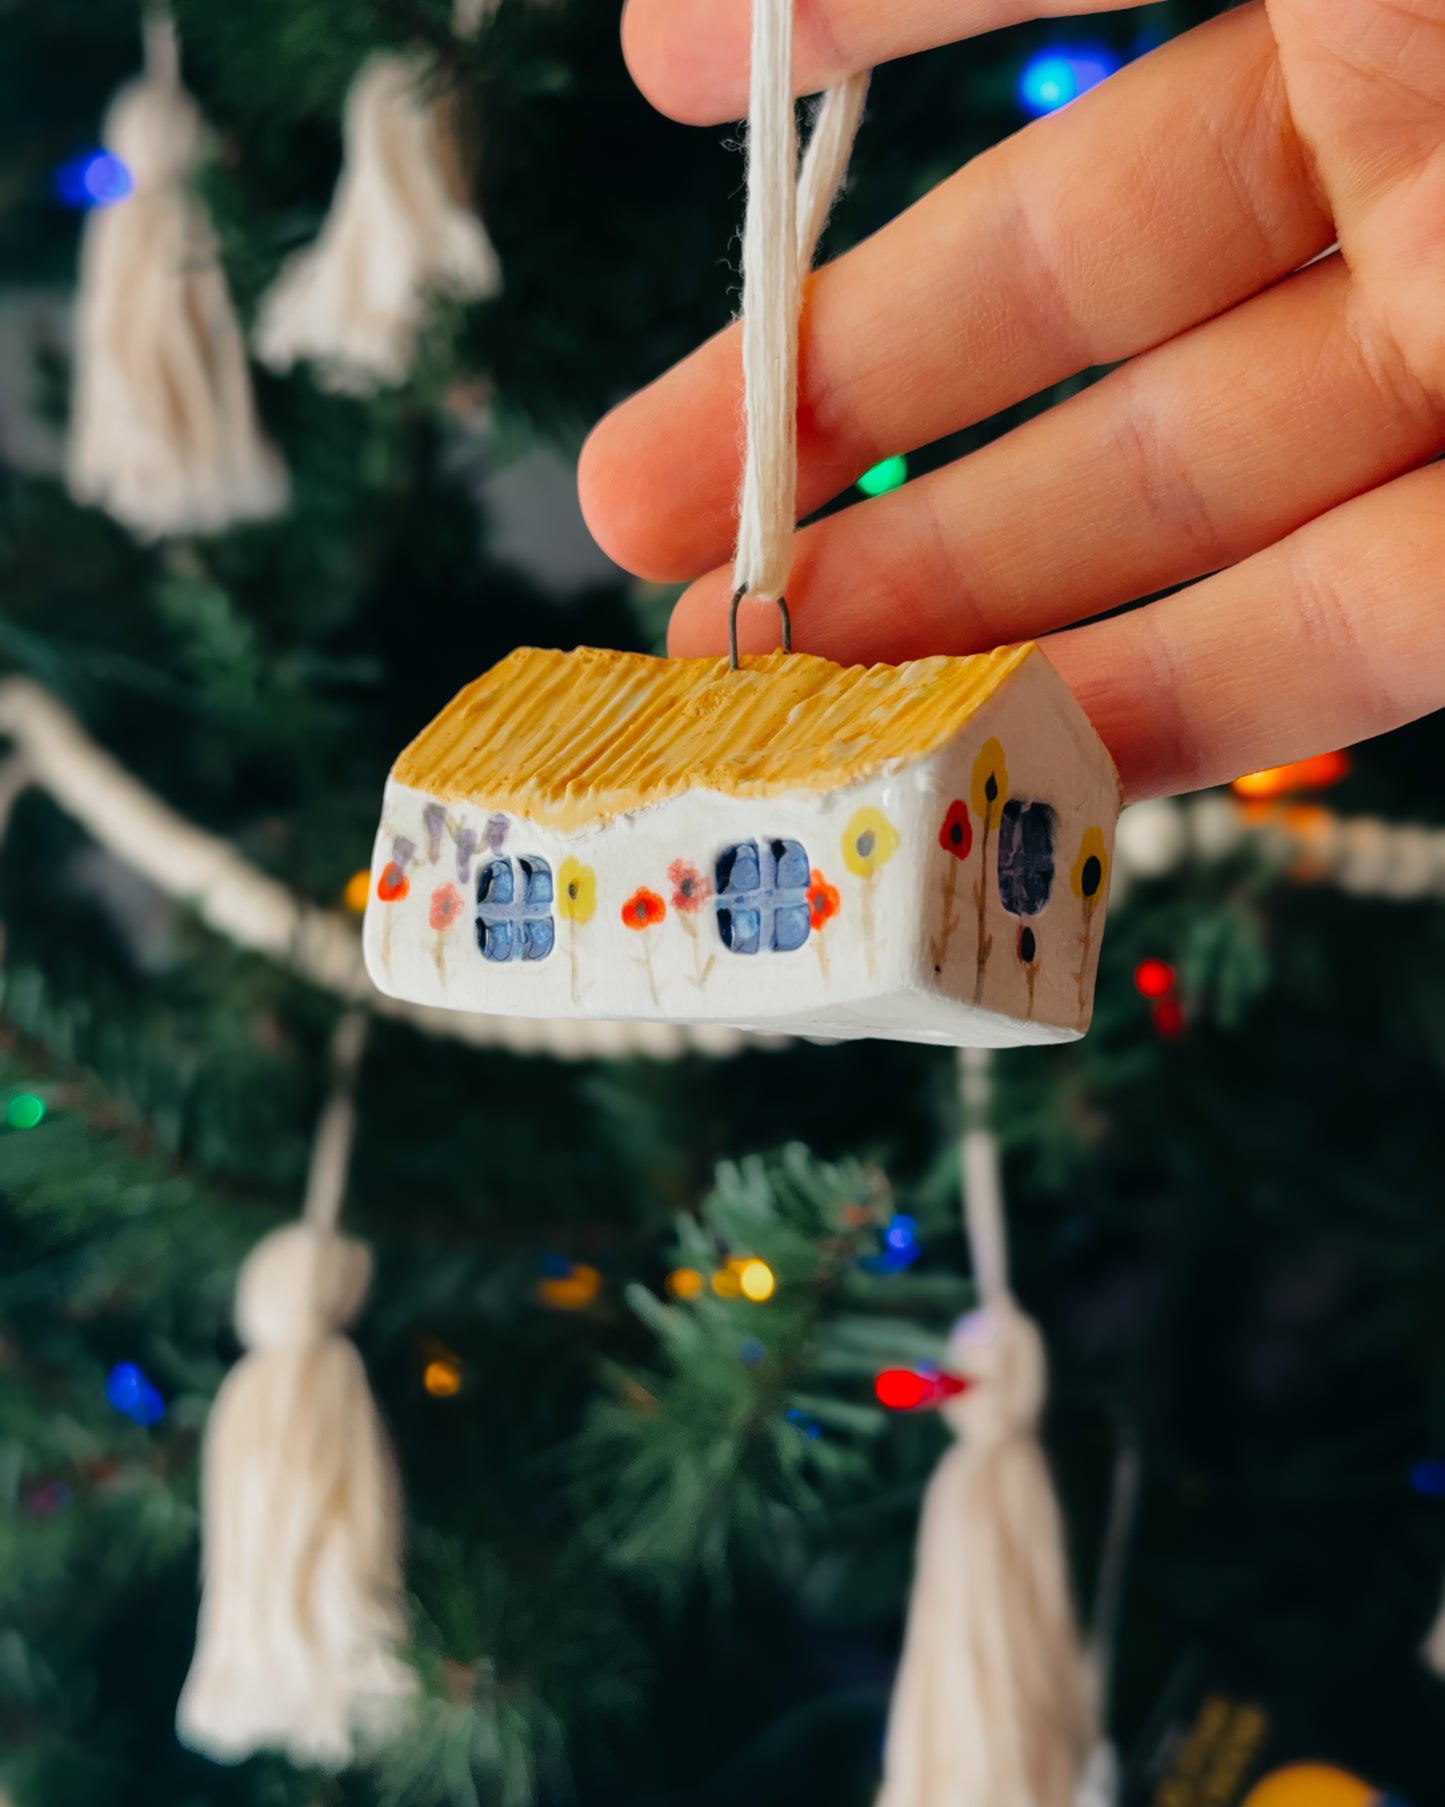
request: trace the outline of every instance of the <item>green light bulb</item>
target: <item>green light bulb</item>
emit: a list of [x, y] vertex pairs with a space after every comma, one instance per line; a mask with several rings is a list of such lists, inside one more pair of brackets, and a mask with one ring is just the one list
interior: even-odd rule
[[20, 1130], [30, 1129], [38, 1125], [46, 1114], [45, 1101], [36, 1095], [22, 1093], [11, 1098], [6, 1107], [6, 1121], [9, 1127]]
[[873, 497], [889, 492], [901, 486], [907, 480], [908, 470], [906, 458], [901, 454], [886, 458], [862, 474], [857, 481], [857, 486], [866, 496]]

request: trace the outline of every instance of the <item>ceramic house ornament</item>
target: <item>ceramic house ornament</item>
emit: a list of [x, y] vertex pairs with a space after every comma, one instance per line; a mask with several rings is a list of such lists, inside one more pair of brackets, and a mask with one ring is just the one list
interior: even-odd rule
[[806, 654], [769, 654], [731, 672], [725, 660], [670, 660], [604, 650], [518, 650], [461, 692], [401, 755], [388, 779], [365, 925], [367, 969], [381, 991], [414, 1003], [495, 1014], [710, 1022], [829, 1038], [872, 1037], [994, 1047], [1075, 1039], [1088, 1027], [1120, 791], [1114, 767], [1078, 703], [1033, 645], [983, 655], [849, 669]]

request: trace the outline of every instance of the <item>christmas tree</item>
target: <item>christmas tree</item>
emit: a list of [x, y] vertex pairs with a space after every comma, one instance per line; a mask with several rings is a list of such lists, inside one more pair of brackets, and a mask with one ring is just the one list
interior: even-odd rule
[[[736, 306], [737, 142], [652, 113], [623, 67], [616, 7], [575, 0], [509, 0], [464, 32], [440, 0], [176, 2], [182, 72], [211, 130], [192, 177], [243, 332], [284, 265], [322, 229], [341, 168], [345, 98], [370, 57], [404, 53], [455, 113], [458, 174], [502, 274], [430, 305], [401, 377], [359, 394], [312, 362], [251, 372], [260, 427], [290, 472], [286, 506], [222, 531], [140, 534], [69, 494], [62, 472], [78, 235], [137, 179], [97, 138], [107, 102], [141, 60], [133, 3], [16, 8], [0, 73], [0, 395], [0, 922], [0, 1787], [17, 1807], [365, 1804], [862, 1803], [873, 1799], [924, 1486], [949, 1438], [931, 1409], [952, 1323], [976, 1298], [959, 1212], [959, 1070], [946, 1049], [440, 1016], [379, 1000], [360, 970], [358, 920], [383, 783], [394, 756], [462, 685], [517, 645], [661, 648], [672, 590], [630, 581], [586, 544], [570, 485], [581, 437], [603, 412], [723, 324]], [[1329, 762], [1124, 817], [1093, 1027], [1083, 1042], [998, 1056], [991, 1109], [1009, 1197], [1014, 1290], [1045, 1333], [1053, 1381], [1044, 1437], [1068, 1528], [1074, 1591], [1100, 1659], [1126, 1803], [1152, 1801], [1217, 1712], [1250, 1729], [1230, 1787], [1271, 1761], [1318, 1757], [1422, 1807], [1442, 1801], [1441, 1684], [1418, 1659], [1445, 1581], [1445, 1333], [1438, 1304], [1445, 972], [1435, 719]], [[336, 1068], [337, 1026], [363, 1020], [344, 1222], [376, 1258], [355, 1338], [403, 1477], [411, 1705], [339, 1773], [267, 1753], [224, 1767], [177, 1742], [175, 1711], [196, 1639], [201, 1440], [213, 1397], [239, 1355], [231, 1304], [245, 1254], [298, 1212]], [[1214, 10], [1173, 0], [1124, 18], [1020, 27], [878, 71], [855, 169], [827, 230], [830, 255], [864, 238], [973, 155]], [[859, 480], [871, 495], [997, 437], [1093, 378], [1091, 372]], [[1172, 1802], [1210, 1801], [1199, 1765]]]

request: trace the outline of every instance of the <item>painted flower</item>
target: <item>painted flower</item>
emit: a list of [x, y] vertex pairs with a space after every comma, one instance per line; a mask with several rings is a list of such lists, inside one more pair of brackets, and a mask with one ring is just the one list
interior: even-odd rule
[[629, 928], [640, 931], [660, 923], [666, 916], [666, 905], [659, 895], [644, 887], [640, 887], [622, 907], [622, 920]]
[[428, 863], [436, 864], [440, 856], [441, 843], [445, 822], [445, 808], [442, 804], [434, 802], [426, 805], [423, 811], [423, 821], [428, 840]]
[[455, 845], [458, 879], [461, 884], [468, 884], [470, 880], [471, 863], [478, 849], [478, 838], [475, 830], [467, 826], [457, 828], [455, 835]]
[[871, 878], [896, 852], [900, 839], [897, 831], [884, 814], [876, 808], [865, 806], [854, 814], [842, 838], [842, 853], [849, 871], [859, 878]]
[[563, 919], [581, 926], [591, 920], [596, 908], [596, 879], [594, 871], [570, 856], [560, 866], [557, 876], [557, 913]]
[[1090, 827], [1083, 835], [1078, 854], [1070, 873], [1071, 889], [1082, 900], [1087, 911], [1092, 912], [1102, 897], [1108, 876], [1109, 857], [1103, 833], [1099, 827]]
[[712, 895], [712, 887], [697, 867], [679, 858], [669, 865], [667, 876], [672, 889], [672, 907], [682, 915], [692, 915], [700, 911]]
[[1009, 793], [1008, 773], [1001, 743], [994, 737], [984, 743], [974, 763], [971, 784], [971, 798], [974, 811], [987, 829], [993, 826]]
[[837, 888], [828, 884], [820, 870], [812, 869], [807, 895], [811, 927], [815, 932], [840, 912], [840, 894]]
[[505, 815], [495, 814], [488, 818], [486, 829], [486, 839], [489, 847], [493, 853], [500, 852], [506, 840], [510, 825], [509, 820]]
[[404, 899], [409, 891], [409, 881], [402, 866], [393, 859], [384, 866], [377, 883], [377, 896], [380, 901], [388, 903]]
[[961, 798], [950, 804], [939, 832], [939, 844], [947, 853], [960, 860], [966, 859], [971, 849], [973, 840], [973, 829], [967, 804]]
[[447, 883], [436, 888], [431, 896], [428, 920], [431, 928], [438, 932], [444, 932], [458, 919], [464, 907], [464, 899], [455, 884]]

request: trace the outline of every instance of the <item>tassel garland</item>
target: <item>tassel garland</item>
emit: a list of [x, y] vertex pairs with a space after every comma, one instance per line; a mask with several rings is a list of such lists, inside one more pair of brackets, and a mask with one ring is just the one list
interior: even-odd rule
[[316, 364], [322, 384], [336, 391], [364, 395], [405, 380], [431, 297], [444, 294], [465, 300], [485, 299], [500, 291], [501, 275], [496, 253], [479, 219], [455, 199], [447, 172], [453, 158], [446, 108], [426, 92], [429, 66], [421, 57], [384, 55], [372, 58], [357, 76], [346, 104], [344, 167], [320, 238], [289, 261], [263, 303], [255, 344], [264, 363], [281, 372], [304, 360]]
[[1061, 1518], [1037, 1431], [1047, 1392], [1047, 1361], [1039, 1331], [1008, 1293], [997, 1146], [984, 1120], [988, 1094], [988, 1054], [972, 1049], [964, 1052], [966, 1221], [983, 1306], [956, 1327], [947, 1366], [966, 1386], [939, 1408], [959, 1440], [945, 1453], [926, 1491], [904, 1649], [890, 1712], [879, 1807], [1072, 1807], [1095, 1742], [1092, 1690], [1072, 1604]]
[[236, 1299], [236, 1328], [248, 1352], [224, 1381], [205, 1437], [203, 1490], [203, 1593], [196, 1653], [177, 1711], [181, 1741], [219, 1761], [238, 1761], [261, 1749], [283, 1751], [300, 1763], [342, 1767], [362, 1743], [380, 1740], [402, 1724], [416, 1677], [398, 1653], [406, 1637], [400, 1551], [400, 1498], [393, 1460], [357, 1351], [341, 1333], [361, 1309], [370, 1276], [369, 1253], [334, 1230], [352, 1131], [350, 1078], [360, 1047], [360, 1018], [347, 1017], [338, 1028], [339, 1079], [319, 1132], [305, 1217], [265, 1238], [242, 1267]]
[[163, 20], [147, 27], [146, 73], [119, 92], [104, 123], [103, 142], [129, 171], [133, 190], [120, 201], [91, 211], [81, 247], [75, 377], [67, 482], [76, 501], [104, 508], [142, 538], [220, 530], [236, 522], [266, 518], [284, 509], [289, 492], [284, 466], [259, 430], [245, 352], [217, 254], [214, 232], [189, 184], [205, 133], [199, 110], [180, 84], [175, 39]]

